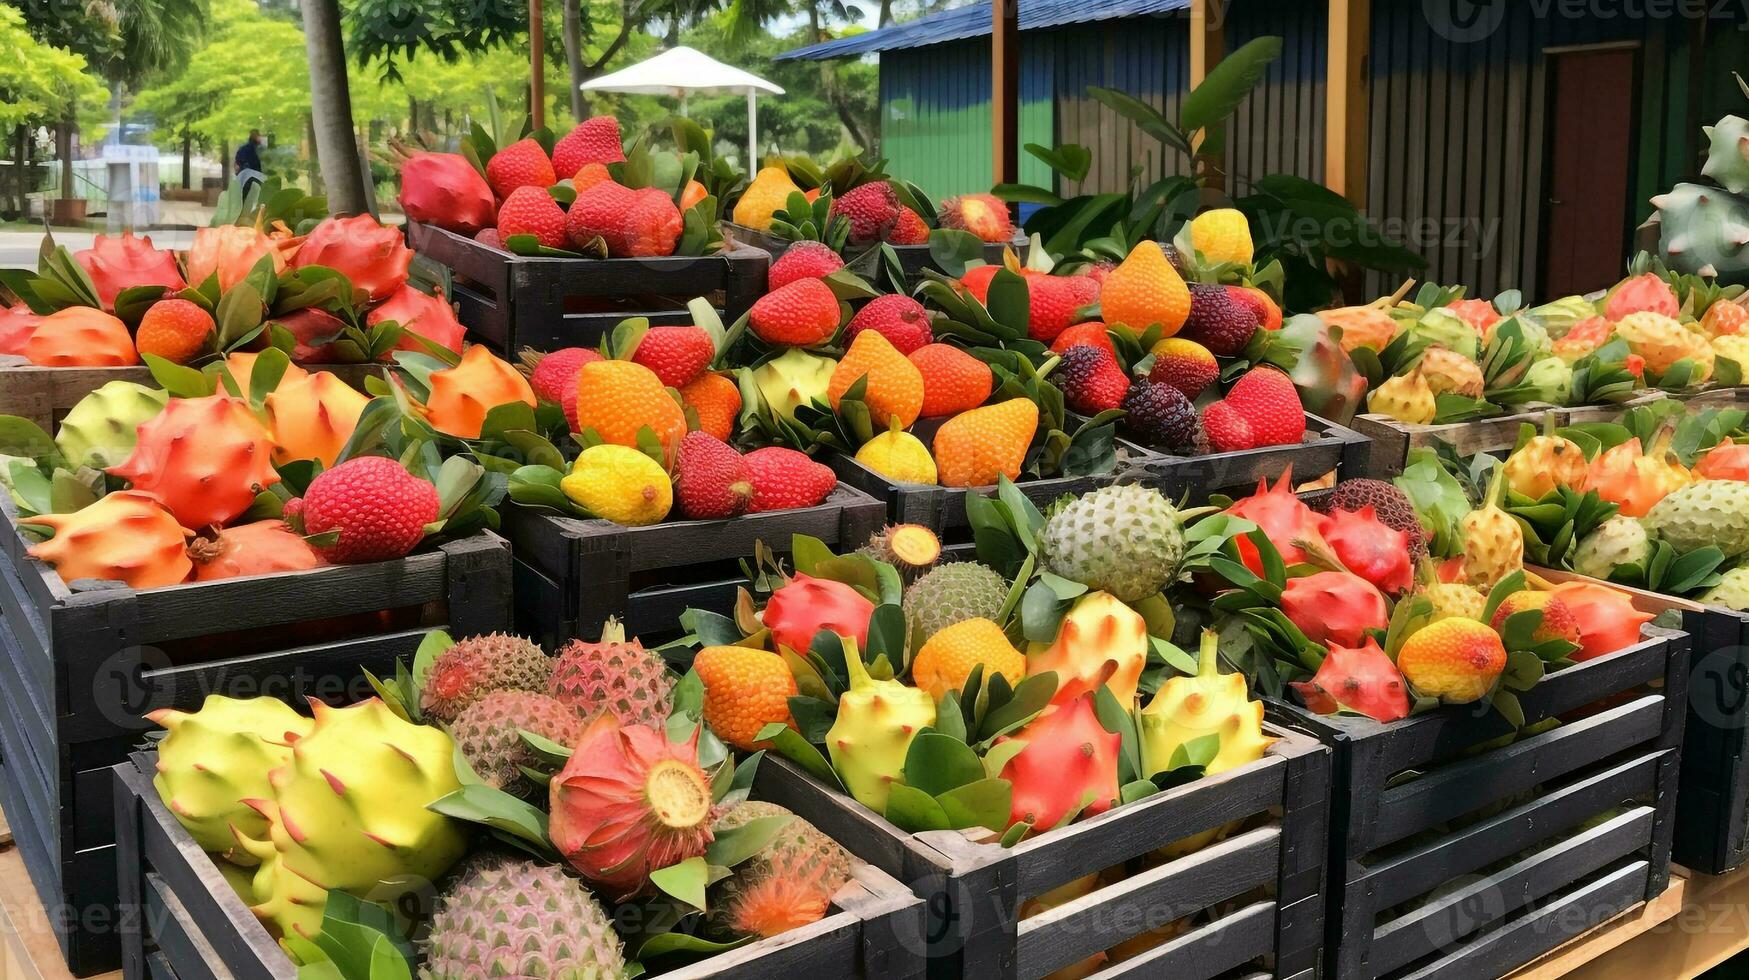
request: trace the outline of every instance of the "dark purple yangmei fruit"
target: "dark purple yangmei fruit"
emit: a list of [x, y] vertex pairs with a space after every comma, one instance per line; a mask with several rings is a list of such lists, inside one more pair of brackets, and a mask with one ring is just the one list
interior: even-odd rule
[[1059, 364], [1052, 375], [1052, 380], [1062, 391], [1066, 402], [1072, 410], [1089, 416], [1120, 407], [1130, 387], [1130, 378], [1118, 363], [1114, 355], [1102, 348], [1084, 345], [1072, 347], [1063, 353]]
[[1242, 352], [1263, 320], [1256, 306], [1238, 301], [1226, 286], [1215, 284], [1191, 283], [1191, 304], [1189, 314], [1178, 336], [1200, 343], [1218, 356], [1234, 356]]
[[1126, 434], [1149, 447], [1163, 449], [1182, 455], [1202, 454], [1208, 452], [1208, 442], [1196, 409], [1183, 393], [1171, 385], [1153, 383], [1145, 379], [1133, 382], [1121, 405], [1127, 414], [1121, 422]]

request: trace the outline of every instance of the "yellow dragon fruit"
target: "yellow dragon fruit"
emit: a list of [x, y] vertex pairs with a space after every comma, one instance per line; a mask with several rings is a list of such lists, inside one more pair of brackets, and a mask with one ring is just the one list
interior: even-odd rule
[[839, 697], [836, 719], [826, 735], [826, 745], [833, 765], [856, 801], [879, 813], [884, 813], [892, 781], [900, 777], [911, 742], [919, 731], [935, 723], [936, 705], [927, 692], [892, 680], [876, 681], [870, 677], [853, 642], [847, 644], [845, 659], [850, 676], [850, 688]]
[[1626, 342], [1631, 352], [1644, 358], [1647, 370], [1663, 375], [1679, 360], [1688, 360], [1694, 363], [1694, 370], [1689, 379], [1689, 384], [1700, 384], [1711, 376], [1714, 365], [1714, 349], [1705, 336], [1684, 326], [1672, 317], [1649, 311], [1630, 313], [1615, 324], [1615, 334]]
[[1452, 393], [1478, 399], [1483, 394], [1485, 381], [1481, 368], [1474, 360], [1459, 353], [1440, 346], [1430, 346], [1424, 350], [1418, 364], [1419, 371], [1434, 394]]
[[1058, 688], [1052, 703], [1062, 704], [1106, 684], [1121, 705], [1133, 704], [1150, 646], [1145, 618], [1107, 592], [1092, 592], [1078, 599], [1063, 620], [1057, 637], [1051, 644], [1031, 643], [1027, 660], [1028, 676], [1049, 671], [1057, 674]]
[[442, 876], [465, 852], [467, 839], [462, 826], [426, 806], [460, 787], [454, 765], [454, 741], [439, 728], [413, 724], [394, 714], [380, 699], [335, 709], [314, 700], [312, 730], [292, 744], [290, 760], [267, 775], [273, 797], [249, 801], [266, 819], [267, 833], [261, 838], [239, 837], [240, 846], [261, 863], [254, 880], [255, 914], [276, 934], [312, 937], [319, 931], [328, 890], [339, 889], [384, 905]]
[[1431, 424], [1437, 416], [1436, 395], [1418, 368], [1407, 375], [1390, 378], [1379, 385], [1368, 397], [1367, 408], [1369, 412], [1385, 415], [1405, 424]]
[[167, 807], [201, 847], [237, 864], [254, 865], [258, 860], [237, 847], [238, 837], [262, 838], [267, 832], [266, 818], [243, 801], [269, 798], [273, 791], [267, 773], [291, 759], [291, 741], [308, 733], [312, 723], [281, 701], [266, 696], [242, 700], [209, 693], [198, 712], [161, 709], [149, 713], [146, 718], [170, 731], [159, 743], [154, 786]]
[[1741, 371], [1749, 372], [1749, 335], [1731, 334], [1718, 336], [1712, 339], [1711, 344], [1716, 358], [1725, 358], [1738, 364]]
[[1548, 495], [1558, 488], [1581, 488], [1586, 482], [1588, 465], [1582, 449], [1575, 442], [1555, 434], [1554, 415], [1546, 415], [1543, 433], [1532, 438], [1510, 455], [1504, 465], [1507, 483], [1514, 492], [1535, 499]]
[[1464, 517], [1460, 523], [1463, 540], [1463, 566], [1466, 580], [1470, 585], [1486, 590], [1523, 567], [1523, 533], [1518, 523], [1500, 505], [1504, 495], [1505, 467], [1500, 465], [1495, 471], [1482, 504]]

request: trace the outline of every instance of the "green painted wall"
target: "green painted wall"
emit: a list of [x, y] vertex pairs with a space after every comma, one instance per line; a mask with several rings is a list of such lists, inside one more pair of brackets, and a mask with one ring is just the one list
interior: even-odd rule
[[[936, 201], [955, 194], [988, 191], [992, 183], [989, 38], [979, 38], [881, 54], [881, 154], [888, 162], [888, 171], [918, 184]], [[1053, 145], [1054, 122], [1048, 61], [1024, 63], [1021, 86], [1020, 129], [1021, 142]], [[1029, 154], [1021, 153], [1021, 181], [1049, 186], [1052, 175], [1047, 167]]]

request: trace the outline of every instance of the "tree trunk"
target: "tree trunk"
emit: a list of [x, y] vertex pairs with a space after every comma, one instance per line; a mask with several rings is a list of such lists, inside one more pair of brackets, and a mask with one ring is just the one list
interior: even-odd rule
[[[862, 130], [861, 123], [851, 111], [843, 93], [837, 83], [834, 63], [830, 60], [820, 60], [819, 65], [821, 86], [829, 104], [833, 107], [844, 129], [861, 150], [868, 150], [872, 148], [869, 140]], [[817, 44], [825, 39], [817, 2], [809, 0], [808, 7], [810, 44]]]
[[16, 207], [21, 218], [28, 210], [29, 172], [28, 146], [31, 138], [29, 127], [20, 122], [15, 128], [14, 185], [16, 192]]
[[878, 22], [877, 26], [882, 27], [889, 26], [892, 22], [892, 0], [881, 0], [879, 10]]
[[183, 133], [182, 158], [182, 175], [181, 186], [185, 191], [191, 187], [191, 173], [192, 137], [189, 130], [186, 126]]
[[305, 123], [305, 157], [311, 162], [310, 171], [310, 194], [322, 194], [322, 182], [320, 170], [315, 164], [316, 158], [316, 132], [312, 115], [306, 114]]
[[582, 121], [586, 116], [585, 100], [580, 86], [585, 79], [582, 51], [580, 4], [584, 0], [564, 0], [562, 30], [562, 38], [568, 67], [569, 89], [569, 101], [574, 123]]
[[358, 214], [368, 211], [367, 191], [358, 145], [355, 141], [344, 50], [342, 41], [338, 0], [306, 0], [302, 3], [318, 161], [325, 184], [330, 211], [337, 214]]
[[666, 48], [672, 48], [679, 45], [681, 31], [680, 16], [677, 9], [669, 18], [664, 40]]

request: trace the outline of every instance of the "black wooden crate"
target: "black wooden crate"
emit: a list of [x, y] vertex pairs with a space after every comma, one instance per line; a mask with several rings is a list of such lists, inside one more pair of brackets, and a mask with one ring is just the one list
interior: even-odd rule
[[[710, 255], [607, 259], [519, 256], [436, 227], [409, 221], [406, 228], [409, 245], [423, 256], [451, 270], [454, 301], [459, 304], [460, 320], [474, 338], [509, 356], [526, 347], [547, 350], [573, 346], [593, 346], [620, 321], [631, 316], [645, 316], [657, 324], [687, 324], [694, 320], [684, 304], [696, 297], [708, 297], [726, 325], [740, 317], [764, 293], [769, 257], [757, 248], [741, 246]], [[567, 299], [576, 305], [599, 309], [567, 312]]]
[[[726, 221], [720, 223], [725, 239], [765, 251], [774, 262], [796, 242], [745, 226]], [[924, 270], [942, 271], [927, 244], [919, 245], [891, 245], [907, 278], [915, 283]], [[846, 245], [842, 253], [847, 266], [866, 278], [878, 273], [879, 249], [877, 245]], [[995, 265], [1003, 264], [1005, 251], [1013, 250], [1020, 261], [1024, 262], [1030, 245], [1027, 237], [1018, 231], [1010, 241], [1002, 243], [983, 243], [982, 250], [985, 263]]]
[[[1167, 976], [1182, 980], [1222, 977], [1251, 963], [1265, 964], [1280, 978], [1307, 975], [1317, 968], [1323, 940], [1323, 866], [1328, 828], [1330, 757], [1314, 739], [1265, 723], [1278, 740], [1258, 762], [1189, 783], [1004, 849], [982, 832], [944, 831], [908, 834], [853, 799], [820, 783], [786, 760], [768, 756], [763, 766], [776, 770], [765, 798], [788, 807], [836, 839], [866, 842], [864, 857], [912, 887], [927, 902], [931, 976], [1037, 979], [1183, 916], [1198, 916], [1199, 924], [1136, 958], [1110, 966], [1096, 976]], [[1242, 820], [1246, 827], [1191, 854], [1166, 861], [1043, 913], [1020, 920], [1022, 904], [1065, 884], [1152, 854], [1167, 844]]]
[[[119, 828], [115, 874], [120, 874], [122, 970], [125, 980], [168, 976], [190, 980], [296, 980], [297, 969], [222, 876], [211, 857], [202, 851], [164, 806], [151, 783], [156, 753], [139, 753], [111, 770], [115, 784], [113, 816]], [[792, 980], [803, 977], [838, 980], [914, 980], [923, 976], [923, 901], [873, 865], [861, 865], [834, 898], [828, 915], [813, 924], [724, 953], [688, 967], [660, 974], [678, 980]], [[859, 843], [847, 839], [844, 843], [855, 855]]]
[[1688, 635], [1647, 626], [1640, 644], [1548, 675], [1520, 697], [1527, 724], [1559, 716], [1562, 725], [1502, 746], [1483, 744], [1512, 733], [1509, 724], [1492, 708], [1447, 707], [1385, 726], [1360, 716], [1323, 716], [1271, 701], [1271, 717], [1323, 739], [1334, 751], [1325, 975], [1334, 979], [1504, 976], [1584, 931], [1663, 892], [1667, 886], [1688, 678]]
[[628, 635], [649, 638], [679, 634], [678, 616], [690, 606], [726, 614], [732, 612], [738, 589], [748, 582], [740, 560], [751, 558], [759, 541], [777, 553], [787, 553], [793, 534], [810, 535], [840, 550], [855, 550], [885, 523], [885, 508], [868, 495], [841, 483], [823, 503], [813, 507], [763, 512], [717, 521], [670, 521], [642, 527], [625, 527], [606, 520], [573, 518], [513, 505], [505, 507], [503, 528], [515, 551], [517, 629], [551, 649], [573, 637], [595, 639], [608, 616], [620, 619]]
[[115, 934], [103, 922], [115, 903], [109, 769], [152, 727], [141, 715], [159, 707], [196, 708], [208, 694], [348, 700], [369, 692], [360, 668], [380, 673], [414, 652], [428, 629], [447, 628], [461, 636], [509, 628], [511, 563], [507, 542], [487, 532], [400, 560], [135, 591], [115, 582], [82, 581], [69, 588], [48, 565], [28, 557], [11, 500], [0, 495], [0, 709], [0, 754], [6, 765], [5, 802], [8, 812], [32, 814], [12, 819], [17, 834], [31, 841], [23, 850], [44, 907], [68, 909], [69, 914], [51, 918], [70, 968], [80, 975], [114, 968]]

